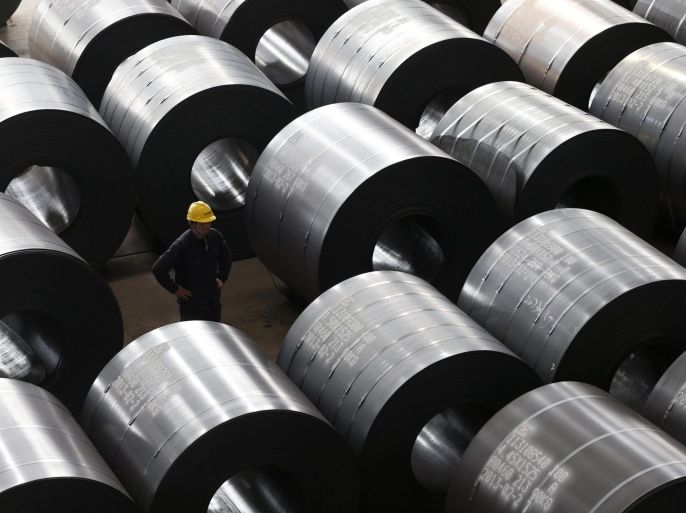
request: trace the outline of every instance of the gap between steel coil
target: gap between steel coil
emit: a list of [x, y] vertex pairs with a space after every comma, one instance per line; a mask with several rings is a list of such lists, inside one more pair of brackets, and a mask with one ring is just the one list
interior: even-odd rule
[[14, 13], [18, 8], [22, 0], [3, 0], [0, 3], [0, 26], [4, 25], [6, 22]]
[[190, 321], [159, 328], [130, 343], [103, 369], [88, 394], [82, 418], [84, 429], [144, 513], [217, 513], [221, 512], [242, 513], [356, 513], [358, 506], [358, 480], [353, 458], [340, 436], [278, 367], [243, 333], [221, 323]]
[[16, 57], [16, 55], [1, 39], [0, 41], [0, 58], [5, 57]]
[[681, 442], [686, 444], [686, 353], [684, 353], [671, 365], [660, 379], [646, 401], [642, 413], [646, 418]]
[[634, 13], [662, 28], [672, 36], [679, 43], [686, 43], [686, 26], [683, 25], [686, 21], [686, 4], [681, 0], [638, 0], [633, 9]]

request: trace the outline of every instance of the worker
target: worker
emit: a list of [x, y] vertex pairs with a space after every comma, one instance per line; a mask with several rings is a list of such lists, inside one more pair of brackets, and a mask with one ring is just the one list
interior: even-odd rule
[[[179, 305], [181, 321], [198, 320], [220, 321], [221, 313], [220, 292], [228, 277], [231, 265], [231, 253], [222, 234], [210, 225], [216, 218], [209, 205], [201, 201], [197, 201], [190, 204], [187, 215], [189, 227], [154, 263], [152, 269], [154, 276], [163, 287], [176, 296]], [[174, 269], [174, 280], [169, 274]]]

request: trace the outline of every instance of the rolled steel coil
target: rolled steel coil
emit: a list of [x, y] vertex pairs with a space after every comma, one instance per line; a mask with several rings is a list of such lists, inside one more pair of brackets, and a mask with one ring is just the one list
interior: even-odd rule
[[544, 382], [579, 380], [607, 389], [633, 407], [640, 407], [661, 374], [686, 347], [686, 319], [680, 307], [686, 299], [686, 270], [633, 234], [602, 214], [582, 209], [561, 209], [538, 214], [516, 225], [493, 244], [477, 263], [468, 278], [457, 305], [533, 367]]
[[3, 0], [0, 4], [0, 26], [5, 24], [7, 20], [11, 17], [18, 8], [22, 0]]
[[640, 16], [662, 28], [670, 34], [679, 43], [686, 43], [686, 27], [683, 26], [686, 21], [686, 2], [683, 0], [638, 0], [635, 5], [633, 11]]
[[677, 513], [683, 511], [683, 499], [686, 494], [686, 449], [674, 439], [596, 387], [584, 383], [565, 382], [552, 384], [530, 392], [514, 401], [494, 416], [478, 434], [456, 467], [445, 512], [495, 513], [519, 511], [569, 513]]
[[[430, 5], [436, 9], [446, 14], [463, 25], [480, 34], [481, 34], [492, 17], [502, 4], [500, 0], [425, 0]], [[347, 6], [351, 8], [368, 0], [344, 0]]]
[[684, 353], [671, 365], [660, 379], [646, 401], [642, 414], [649, 420], [681, 442], [686, 444], [686, 353]]
[[679, 264], [686, 267], [686, 229], [684, 229], [681, 234], [678, 240], [674, 251], [673, 258]]
[[508, 0], [495, 15], [484, 32], [484, 37], [508, 53], [519, 65], [528, 83], [577, 107], [586, 110], [595, 86], [614, 66], [633, 51], [650, 44], [671, 40], [666, 32], [633, 13], [607, 0], [560, 0], [553, 2], [545, 0]]
[[37, 6], [30, 25], [28, 45], [31, 57], [44, 61], [60, 69], [72, 77], [80, 86], [94, 105], [99, 106], [103, 94], [116, 68], [127, 58], [150, 44], [169, 37], [196, 33], [180, 14], [164, 0], [43, 0]]
[[86, 261], [98, 268], [114, 254], [130, 227], [134, 209], [133, 172], [125, 152], [76, 83], [62, 72], [49, 65], [30, 58], [0, 59], [0, 163], [0, 191], [6, 191], [21, 200]]
[[656, 165], [660, 187], [661, 216], [666, 221], [680, 227], [686, 226], [686, 174], [683, 170], [686, 163], [686, 148], [682, 134], [686, 124], [686, 77], [686, 48], [674, 43], [662, 43], [649, 46], [631, 54], [612, 70], [599, 86], [590, 108], [592, 114], [636, 136], [646, 147], [652, 155]]
[[560, 207], [586, 208], [604, 213], [643, 237], [650, 235], [657, 219], [658, 189], [656, 171], [650, 155], [636, 138], [527, 84], [512, 82], [502, 82], [483, 86], [458, 101], [439, 122], [430, 141], [473, 170], [484, 180], [495, 199], [504, 222], [508, 227], [540, 212]]
[[[142, 511], [148, 513], [205, 512], [216, 490], [223, 487], [211, 502], [221, 504], [237, 495], [245, 505], [239, 511], [325, 513], [357, 512], [358, 484], [352, 456], [339, 435], [280, 369], [243, 333], [219, 322], [190, 321], [169, 325], [155, 330], [129, 343], [103, 370], [88, 393], [81, 424]], [[263, 494], [278, 504], [265, 504]], [[249, 488], [262, 495], [250, 497]], [[250, 475], [240, 473], [250, 468]]]
[[45, 513], [58, 511], [65, 512], [87, 513], [96, 511], [106, 513], [135, 513], [137, 510], [119, 482], [67, 409], [54, 396], [32, 384], [6, 379], [0, 379], [0, 430], [2, 434], [3, 450], [0, 456], [0, 508], [7, 512], [18, 512]]
[[472, 172], [380, 111], [368, 105], [345, 103], [319, 108], [300, 117], [285, 128], [270, 142], [256, 164], [248, 186], [246, 215], [250, 239], [256, 254], [274, 274], [303, 299], [312, 300], [328, 288], [354, 275], [373, 270], [402, 270], [423, 276], [449, 297], [456, 298], [467, 273], [483, 251], [501, 233], [494, 202], [482, 181]]
[[[18, 351], [29, 357], [29, 365], [21, 364], [29, 372], [24, 372], [18, 367], [2, 376], [21, 377], [38, 372], [39, 378], [33, 380], [54, 394], [75, 413], [79, 411], [90, 385], [107, 361], [121, 349], [123, 338], [122, 319], [117, 301], [106, 282], [67, 245], [18, 202], [8, 195], [0, 194], [0, 280], [3, 290], [0, 300], [0, 333], [11, 339], [19, 339], [31, 348], [31, 352]], [[20, 361], [10, 353], [2, 351], [2, 368], [12, 367], [11, 361]], [[17, 346], [10, 341], [0, 344], [4, 348]]]
[[0, 41], [0, 58], [5, 57], [16, 57], [16, 55], [1, 39]]
[[486, 83], [507, 80], [520, 80], [522, 76], [515, 63], [503, 52], [454, 20], [419, 0], [369, 0], [355, 7], [339, 18], [326, 32], [315, 49], [306, 78], [306, 100], [311, 107], [341, 102], [357, 102], [372, 105], [387, 113], [411, 129], [421, 125], [435, 108], [444, 109], [466, 93]]
[[135, 168], [138, 206], [143, 218], [157, 239], [166, 247], [187, 228], [185, 217], [188, 204], [199, 198], [212, 206], [218, 219], [214, 225], [225, 234], [235, 259], [252, 255], [246, 235], [243, 208], [248, 177], [259, 153], [276, 134], [297, 115], [295, 108], [271, 82], [238, 50], [224, 42], [202, 36], [179, 36], [154, 43], [125, 61], [117, 70], [105, 93], [101, 106], [101, 113], [125, 148]]
[[365, 273], [350, 279], [325, 292], [300, 315], [288, 333], [280, 350], [277, 363], [332, 423], [357, 456], [362, 477], [362, 507], [363, 511], [425, 512], [442, 511], [451, 467], [484, 421], [515, 397], [538, 386], [539, 381], [532, 370], [428, 283], [414, 276], [394, 271]]

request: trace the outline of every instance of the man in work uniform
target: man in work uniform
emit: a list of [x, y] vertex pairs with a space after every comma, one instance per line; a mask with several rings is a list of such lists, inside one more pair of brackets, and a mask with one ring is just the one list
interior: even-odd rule
[[[228, 277], [231, 265], [231, 253], [221, 232], [212, 228], [211, 224], [216, 218], [209, 205], [201, 201], [196, 201], [189, 206], [187, 217], [189, 228], [157, 259], [152, 268], [154, 276], [163, 287], [176, 296], [179, 305], [181, 321], [192, 320], [201, 320], [220, 321], [221, 313], [220, 293], [223, 285]], [[174, 269], [174, 280], [169, 274]]]

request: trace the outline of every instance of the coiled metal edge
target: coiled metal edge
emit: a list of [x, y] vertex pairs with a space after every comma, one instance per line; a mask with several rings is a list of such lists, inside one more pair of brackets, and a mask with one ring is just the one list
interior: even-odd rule
[[235, 259], [253, 255], [246, 236], [243, 208], [248, 178], [256, 158], [272, 137], [296, 116], [295, 108], [257, 69], [244, 55], [227, 43], [202, 36], [179, 36], [152, 44], [128, 59], [118, 68], [103, 97], [101, 113], [125, 148], [136, 169], [136, 185], [138, 206], [143, 218], [159, 242], [166, 246], [178, 237], [186, 227], [185, 215], [189, 203], [199, 199], [211, 205], [217, 217], [215, 224], [224, 234]]
[[[88, 394], [82, 418], [84, 428], [143, 512], [157, 513], [207, 511], [209, 503], [227, 505], [239, 498], [242, 507], [228, 511], [247, 511], [299, 513], [355, 513], [358, 505], [358, 484], [353, 459], [339, 435], [277, 366], [243, 333], [220, 323], [193, 321], [174, 324], [157, 329], [130, 343], [104, 368]], [[212, 497], [221, 485], [222, 492]]]
[[303, 115], [280, 132], [269, 144], [256, 164], [248, 186], [246, 209], [248, 231], [253, 249], [266, 266], [297, 294], [307, 300], [312, 300], [325, 290], [347, 278], [367, 271], [387, 269], [408, 271], [424, 277], [449, 297], [455, 298], [471, 266], [500, 230], [494, 203], [483, 182], [473, 173], [453, 159], [375, 108], [360, 104], [345, 103], [326, 106]]
[[680, 356], [667, 370], [657, 383], [646, 401], [642, 414], [649, 420], [683, 443], [686, 443], [686, 353]]
[[332, 423], [357, 455], [362, 476], [362, 508], [366, 511], [441, 511], [451, 470], [478, 429], [497, 410], [519, 395], [538, 386], [539, 381], [532, 370], [425, 281], [406, 273], [384, 271], [363, 274], [349, 279], [325, 292], [298, 317], [283, 342], [277, 363]]
[[686, 42], [686, 27], [683, 26], [686, 19], [686, 4], [680, 0], [638, 0], [633, 8], [633, 12], [667, 31], [676, 41], [682, 44]]
[[495, 198], [504, 223], [509, 226], [540, 212], [559, 207], [587, 208], [606, 214], [642, 237], [650, 235], [657, 219], [658, 189], [656, 172], [650, 155], [634, 137], [529, 85], [513, 82], [501, 82], [484, 86], [470, 93], [456, 103], [438, 123], [430, 141], [476, 172], [484, 181]]

